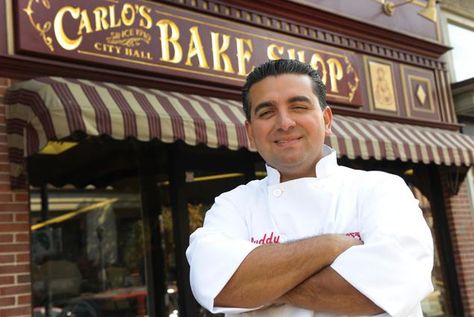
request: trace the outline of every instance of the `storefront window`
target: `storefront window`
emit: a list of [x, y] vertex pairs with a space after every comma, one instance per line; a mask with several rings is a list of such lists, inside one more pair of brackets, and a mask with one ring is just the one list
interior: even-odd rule
[[412, 186], [411, 188], [415, 196], [418, 200], [423, 213], [423, 215], [431, 231], [434, 242], [434, 265], [432, 275], [432, 280], [434, 291], [427, 296], [422, 302], [423, 315], [429, 317], [442, 316], [451, 316], [450, 312], [450, 308], [448, 289], [446, 285], [441, 261], [440, 260], [440, 249], [437, 243], [438, 239], [434, 227], [433, 217], [430, 203], [429, 201], [418, 188]]
[[117, 190], [48, 190], [47, 207], [41, 207], [40, 189], [31, 189], [32, 255], [32, 270], [33, 308], [35, 317], [48, 316], [104, 317], [147, 316], [147, 293], [145, 268], [144, 227], [139, 192], [125, 192]]
[[[167, 290], [167, 306], [169, 317], [178, 317], [178, 313], [179, 309], [178, 304], [178, 300], [179, 292], [176, 279], [177, 269], [175, 261], [175, 247], [173, 235], [173, 225], [171, 207], [163, 207], [160, 219], [163, 228], [162, 235], [164, 239], [165, 259]], [[192, 232], [202, 226], [204, 215], [206, 211], [210, 208], [210, 206], [201, 204], [194, 204], [188, 203], [189, 222], [190, 232]], [[223, 316], [222, 314], [214, 315], [201, 308], [199, 311], [199, 317], [212, 316]]]
[[[202, 226], [205, 214], [213, 205], [215, 197], [222, 193], [232, 189], [245, 182], [245, 176], [241, 173], [215, 173], [196, 171], [186, 171], [186, 192], [189, 232], [192, 233], [198, 228]], [[162, 195], [162, 207], [160, 215], [161, 233], [163, 240], [165, 263], [164, 262], [168, 297], [167, 301], [168, 307], [169, 317], [178, 317], [178, 297], [183, 295], [177, 284], [177, 274], [179, 274], [175, 261], [177, 252], [174, 240], [174, 226], [172, 209], [169, 203], [169, 187], [165, 181], [160, 186], [160, 192]], [[224, 316], [224, 314], [212, 314], [202, 307], [198, 307], [197, 310], [198, 317]], [[194, 300], [189, 297], [189, 301]]]

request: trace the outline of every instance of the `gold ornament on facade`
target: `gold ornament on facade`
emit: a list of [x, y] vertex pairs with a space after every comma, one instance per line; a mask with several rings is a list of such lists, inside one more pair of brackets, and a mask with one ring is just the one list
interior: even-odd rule
[[347, 56], [344, 56], [345, 61], [347, 66], [346, 67], [346, 73], [347, 75], [354, 74], [354, 83], [351, 83], [349, 80], [348, 84], [350, 91], [348, 95], [349, 101], [351, 102], [359, 86], [359, 78], [357, 74], [349, 60]]
[[45, 43], [52, 52], [54, 51], [53, 44], [52, 46], [53, 41], [51, 37], [46, 34], [51, 30], [52, 24], [50, 21], [48, 21], [42, 25], [38, 22], [35, 21], [33, 16], [34, 12], [32, 8], [33, 3], [37, 3], [41, 2], [43, 6], [47, 9], [51, 8], [49, 0], [29, 0], [28, 5], [23, 10], [28, 16], [29, 20], [31, 24], [39, 33]]
[[426, 99], [427, 95], [422, 85], [418, 85], [417, 92], [416, 90], [416, 95], [418, 99], [422, 106], [423, 104], [424, 106]]

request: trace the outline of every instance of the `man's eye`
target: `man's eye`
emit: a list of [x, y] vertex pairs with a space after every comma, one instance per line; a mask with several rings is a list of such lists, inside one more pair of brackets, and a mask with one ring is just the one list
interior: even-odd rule
[[262, 111], [257, 114], [258, 117], [261, 118], [269, 117], [270, 116], [272, 112], [271, 110], [266, 110], [268, 111]]
[[293, 109], [299, 110], [303, 110], [308, 109], [308, 106], [304, 105], [297, 105], [293, 106]]

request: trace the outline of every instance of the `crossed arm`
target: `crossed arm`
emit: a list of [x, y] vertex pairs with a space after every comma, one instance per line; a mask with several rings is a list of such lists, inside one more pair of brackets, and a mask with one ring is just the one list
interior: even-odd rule
[[[248, 241], [248, 228], [245, 216], [238, 212], [241, 208], [232, 202], [239, 200], [225, 197], [216, 200], [216, 206], [206, 214], [205, 226], [193, 233], [187, 253], [191, 268], [191, 286], [196, 297], [203, 306], [214, 312], [242, 312], [249, 308], [285, 303], [315, 311], [349, 315], [369, 315], [384, 311], [392, 316], [401, 317], [407, 316], [420, 309], [419, 302], [432, 290], [431, 273], [433, 262], [433, 246], [430, 232], [416, 201], [402, 179], [377, 173], [370, 174], [372, 187], [360, 189], [360, 231], [364, 239], [364, 245], [358, 246], [359, 241], [342, 235], [324, 235], [288, 243], [256, 246]], [[369, 294], [376, 305], [360, 293]]]
[[253, 250], [244, 260], [229, 281], [215, 299], [214, 304], [221, 307], [240, 307], [247, 308], [284, 303], [316, 311], [345, 314], [377, 314], [383, 311], [335, 272], [329, 266], [337, 256], [352, 246], [359, 245], [361, 241], [342, 235], [324, 235], [283, 244], [269, 244], [260, 246]]

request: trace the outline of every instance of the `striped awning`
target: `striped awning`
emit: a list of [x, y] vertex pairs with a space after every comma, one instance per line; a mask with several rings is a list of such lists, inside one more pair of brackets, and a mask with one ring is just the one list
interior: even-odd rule
[[382, 121], [335, 115], [332, 127], [332, 134], [328, 139], [326, 143], [332, 146], [339, 153], [351, 159], [359, 157], [363, 159], [394, 160], [428, 163], [460, 166], [464, 165], [469, 166], [474, 164], [474, 138], [454, 131]]
[[[213, 148], [222, 146], [235, 150], [242, 148], [252, 150], [246, 136], [244, 124], [245, 119], [240, 102], [196, 95], [169, 92], [153, 89], [76, 79], [69, 79], [54, 77], [43, 77], [15, 84], [7, 92], [4, 101], [7, 106], [7, 131], [11, 169], [12, 187], [24, 183], [24, 158], [39, 152], [50, 141], [66, 140], [72, 135], [79, 132], [89, 136], [97, 136], [106, 135], [118, 140], [126, 139], [131, 137], [143, 141], [157, 139], [167, 143], [181, 140], [190, 145], [203, 144]], [[474, 161], [474, 139], [455, 132], [431, 128], [334, 115], [333, 135], [326, 139], [328, 144], [336, 149], [339, 156], [355, 157], [407, 161], [453, 165], [471, 165]]]

